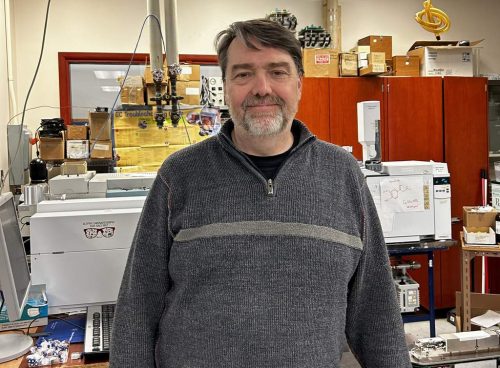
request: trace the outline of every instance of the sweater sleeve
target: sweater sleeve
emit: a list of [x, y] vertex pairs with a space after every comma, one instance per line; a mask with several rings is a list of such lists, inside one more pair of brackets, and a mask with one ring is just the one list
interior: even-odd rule
[[168, 230], [168, 204], [169, 192], [168, 187], [159, 175], [153, 184], [145, 203], [135, 234], [128, 258], [117, 302], [111, 340], [110, 363], [110, 368], [145, 367], [155, 367], [155, 348], [158, 325], [166, 304], [166, 295], [170, 285], [168, 270], [168, 264], [169, 250], [172, 240]]
[[400, 368], [411, 367], [408, 349], [406, 345], [402, 320], [391, 272], [388, 254], [375, 205], [364, 179], [361, 188], [361, 200], [363, 204], [363, 251], [356, 271], [350, 282], [347, 311], [346, 334], [348, 342], [353, 353], [363, 367], [392, 368]]

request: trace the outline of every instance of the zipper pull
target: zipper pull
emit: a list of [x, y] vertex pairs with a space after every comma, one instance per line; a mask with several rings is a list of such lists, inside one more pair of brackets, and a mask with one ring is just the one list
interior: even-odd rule
[[267, 186], [267, 193], [269, 196], [273, 196], [274, 192], [273, 182], [272, 179], [268, 179]]

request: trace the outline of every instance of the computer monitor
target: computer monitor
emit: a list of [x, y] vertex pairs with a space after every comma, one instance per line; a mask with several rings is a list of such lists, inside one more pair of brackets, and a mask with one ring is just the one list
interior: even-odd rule
[[[18, 223], [14, 199], [11, 192], [0, 195], [0, 304], [7, 306], [7, 314], [11, 322], [20, 319], [23, 309], [27, 300], [31, 283], [30, 271], [27, 262], [24, 245]], [[17, 358], [27, 352], [33, 344], [32, 338], [27, 335], [16, 332], [0, 334], [0, 363]]]

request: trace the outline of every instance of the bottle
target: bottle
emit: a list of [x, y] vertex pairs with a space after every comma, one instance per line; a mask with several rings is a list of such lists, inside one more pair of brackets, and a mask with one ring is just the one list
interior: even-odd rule
[[495, 224], [496, 242], [497, 244], [500, 243], [500, 211], [498, 212], [497, 213], [495, 219]]

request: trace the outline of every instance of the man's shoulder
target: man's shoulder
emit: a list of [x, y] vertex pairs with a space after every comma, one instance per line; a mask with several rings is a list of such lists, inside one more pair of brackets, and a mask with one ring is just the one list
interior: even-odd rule
[[317, 149], [326, 154], [334, 155], [338, 158], [342, 158], [348, 160], [352, 160], [356, 161], [355, 157], [349, 152], [345, 148], [330, 142], [325, 141], [318, 139], [317, 138], [315, 142]]

